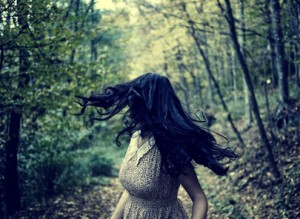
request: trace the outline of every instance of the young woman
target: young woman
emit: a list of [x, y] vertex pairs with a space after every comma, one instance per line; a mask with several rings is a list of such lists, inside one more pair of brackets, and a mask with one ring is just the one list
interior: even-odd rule
[[100, 108], [97, 120], [103, 121], [111, 118], [127, 106], [129, 107], [123, 117], [124, 129], [119, 132], [116, 141], [120, 146], [119, 137], [127, 133], [132, 137], [119, 174], [120, 181], [125, 189], [113, 214], [111, 219], [183, 219], [188, 218], [186, 212], [177, 198], [178, 189], [181, 183], [193, 202], [192, 219], [199, 219], [206, 218], [208, 206], [206, 197], [198, 181], [194, 168], [195, 163], [206, 166], [219, 175], [225, 175], [227, 169], [218, 162], [225, 158], [234, 159], [238, 156], [228, 148], [222, 148], [218, 146], [215, 139], [209, 132], [198, 126], [195, 120], [184, 110], [169, 81], [166, 77], [153, 73], [147, 73], [131, 81], [106, 88], [103, 93], [96, 93], [87, 98], [80, 96], [82, 109], [80, 115], [84, 113], [87, 106], [94, 106]]

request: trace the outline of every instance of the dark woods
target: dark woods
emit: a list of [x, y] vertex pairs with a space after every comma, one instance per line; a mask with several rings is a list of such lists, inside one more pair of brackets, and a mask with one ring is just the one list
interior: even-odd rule
[[[199, 173], [204, 182], [211, 208], [210, 218], [240, 217], [244, 218], [273, 216], [293, 219], [299, 212], [299, 172], [299, 145], [300, 27], [300, 2], [292, 0], [234, 0], [196, 1], [180, 0], [155, 3], [148, 1], [128, 3], [128, 7], [104, 8], [105, 4], [93, 0], [46, 1], [6, 0], [0, 2], [0, 197], [0, 218], [28, 216], [29, 205], [36, 209], [35, 215], [44, 215], [36, 203], [46, 206], [52, 198], [78, 188], [101, 185], [107, 176], [116, 177], [116, 167], [127, 147], [115, 148], [113, 134], [121, 130], [120, 115], [108, 122], [98, 123], [92, 120], [98, 112], [87, 109], [84, 119], [72, 115], [79, 110], [74, 101], [74, 95], [87, 96], [108, 86], [126, 81], [140, 74], [151, 71], [160, 72], [169, 78], [186, 110], [192, 115], [202, 109], [206, 120], [205, 127], [228, 136], [231, 145], [242, 145], [245, 155], [229, 169], [228, 177], [219, 179], [202, 169]], [[121, 138], [124, 146], [128, 139]]]

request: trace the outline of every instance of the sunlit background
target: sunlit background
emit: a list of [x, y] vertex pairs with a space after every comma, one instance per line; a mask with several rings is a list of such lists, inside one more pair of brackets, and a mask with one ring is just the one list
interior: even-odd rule
[[98, 0], [96, 1], [95, 2], [95, 8], [102, 9], [111, 10], [115, 10], [126, 7], [126, 3], [122, 1], [118, 1], [106, 0], [102, 1], [104, 0]]

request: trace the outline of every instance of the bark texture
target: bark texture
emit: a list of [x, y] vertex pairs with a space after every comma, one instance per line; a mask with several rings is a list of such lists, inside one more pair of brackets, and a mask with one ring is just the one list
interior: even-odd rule
[[[231, 5], [229, 0], [225, 0], [226, 8], [226, 19], [228, 23], [232, 39], [237, 56], [240, 63], [247, 86], [250, 94], [252, 105], [252, 109], [258, 126], [261, 139], [262, 142], [267, 151], [268, 160], [273, 174], [277, 179], [281, 178], [281, 175], [277, 167], [274, 157], [271, 145], [270, 145], [260, 114], [259, 109], [255, 95], [253, 86], [251, 80], [249, 70], [242, 53], [241, 50], [236, 31], [235, 22], [232, 11]], [[218, 0], [218, 4], [221, 10], [225, 10], [224, 9], [220, 2]]]

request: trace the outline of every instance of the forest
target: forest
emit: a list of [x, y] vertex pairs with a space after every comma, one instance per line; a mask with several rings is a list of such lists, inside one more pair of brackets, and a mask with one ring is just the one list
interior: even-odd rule
[[[169, 78], [187, 112], [201, 120], [201, 126], [214, 134], [221, 146], [234, 148], [241, 154], [240, 158], [230, 163], [227, 176], [219, 177], [203, 166], [196, 166], [196, 173], [209, 202], [208, 218], [300, 218], [300, 5], [299, 0], [121, 0], [117, 1], [75, 0], [0, 0], [0, 219], [19, 218], [110, 218], [123, 189], [118, 180], [118, 174], [130, 137], [121, 139], [122, 144], [119, 148], [115, 142], [116, 135], [122, 128], [121, 117], [123, 112], [108, 121], [100, 122], [91, 119], [98, 115], [96, 109], [88, 109], [84, 116], [75, 116], [80, 110], [75, 95], [88, 96], [94, 92], [102, 91], [105, 87], [132, 79], [147, 72], [156, 72]], [[191, 201], [185, 191], [180, 188], [179, 197], [191, 216]]]

